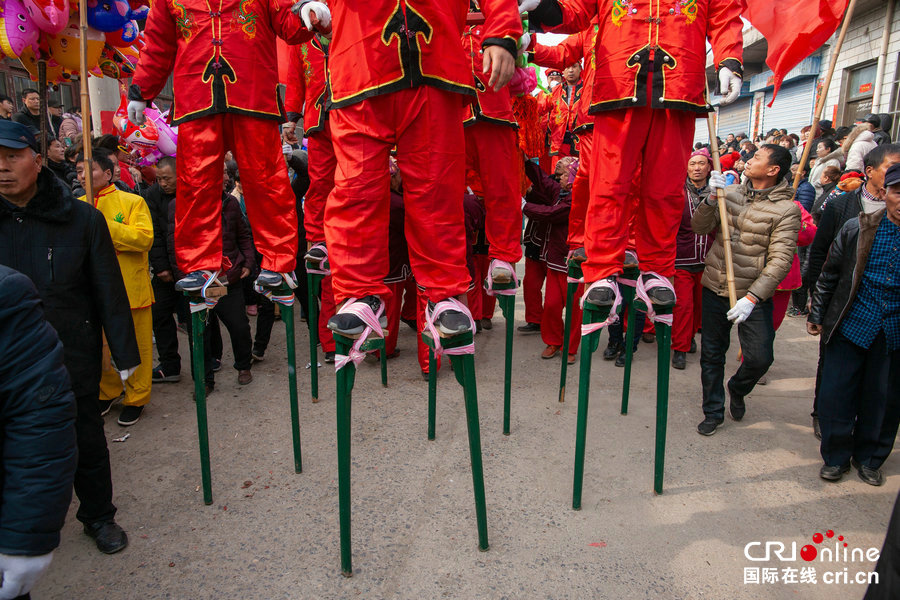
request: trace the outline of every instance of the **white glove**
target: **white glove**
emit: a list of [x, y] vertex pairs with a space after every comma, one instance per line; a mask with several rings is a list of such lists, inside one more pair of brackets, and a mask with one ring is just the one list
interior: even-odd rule
[[745, 296], [737, 301], [736, 303], [726, 314], [727, 319], [737, 324], [739, 324], [747, 320], [755, 307], [755, 303]]
[[531, 37], [530, 33], [526, 32], [518, 39], [518, 48], [517, 55], [520, 56], [526, 53], [527, 49], [531, 42]]
[[128, 118], [131, 122], [139, 126], [143, 125], [145, 121], [144, 111], [147, 107], [147, 103], [143, 101], [130, 100], [127, 107]]
[[28, 593], [42, 574], [49, 566], [52, 560], [53, 552], [44, 555], [36, 556], [27, 556], [0, 554], [0, 572], [2, 572], [2, 585], [0, 585], [0, 600], [9, 600]]
[[308, 30], [313, 31], [315, 29], [310, 20], [310, 13], [314, 12], [322, 28], [328, 29], [331, 23], [331, 16], [330, 11], [326, 4], [322, 2], [315, 1], [304, 4], [300, 7], [298, 12], [296, 3], [292, 9], [301, 19]]
[[520, 14], [526, 12], [535, 10], [540, 4], [541, 0], [519, 0], [518, 9]]
[[129, 369], [123, 370], [119, 370], [118, 372], [122, 381], [124, 382], [136, 371], [138, 367], [136, 366]]
[[712, 171], [709, 178], [708, 185], [710, 192], [711, 197], [716, 194], [718, 189], [723, 189], [727, 187], [727, 181], [725, 177], [721, 172], [717, 171]]
[[739, 96], [742, 84], [742, 79], [730, 69], [726, 67], [721, 67], [719, 71], [719, 95], [723, 96], [722, 105], [729, 104], [736, 100]]

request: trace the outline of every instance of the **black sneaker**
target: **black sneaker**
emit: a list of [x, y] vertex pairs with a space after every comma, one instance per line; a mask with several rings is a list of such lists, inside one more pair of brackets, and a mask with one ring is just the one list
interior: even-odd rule
[[265, 269], [262, 269], [254, 284], [254, 288], [259, 288], [273, 290], [279, 288], [285, 282], [290, 289], [295, 289], [297, 286], [296, 278], [293, 272], [289, 273], [280, 273]]
[[335, 351], [326, 351], [324, 355], [324, 361], [327, 363], [334, 363], [335, 361]]
[[213, 359], [212, 364], [212, 368], [213, 372], [219, 372], [222, 368], [222, 366], [221, 359]]
[[481, 325], [484, 330], [492, 330], [493, 324], [492, 326], [492, 321], [490, 318], [486, 318], [481, 320]]
[[200, 270], [189, 273], [175, 283], [175, 290], [183, 292], [193, 292], [202, 290], [205, 287], [213, 283], [218, 274], [218, 271]]
[[614, 342], [609, 342], [607, 347], [603, 353], [603, 359], [608, 361], [616, 359], [623, 347], [621, 344]]
[[100, 412], [101, 417], [109, 413], [114, 402], [114, 400], [109, 400], [105, 401], [103, 400], [99, 400]]
[[724, 419], [716, 419], [712, 417], [707, 417], [697, 426], [698, 433], [705, 436], [712, 436], [716, 431], [718, 426], [724, 422]]
[[606, 284], [596, 287], [592, 287], [585, 298], [585, 302], [597, 306], [606, 307], [614, 305], [617, 287], [616, 277], [610, 277], [605, 280]]
[[[471, 324], [467, 315], [460, 311], [453, 309], [449, 309], [440, 314], [435, 323], [439, 332], [447, 336], [454, 336], [471, 331]], [[436, 305], [429, 300], [428, 305], [428, 311], [434, 311]]]
[[686, 353], [681, 351], [675, 351], [673, 354], [671, 363], [673, 368], [680, 370], [684, 370], [686, 367]]
[[[626, 362], [626, 352], [623, 346], [616, 357], [615, 364], [616, 367], [624, 367]], [[637, 346], [635, 346], [633, 350], [632, 355], [636, 354], [637, 350]]]
[[113, 520], [89, 524], [84, 524], [84, 533], [94, 539], [98, 550], [106, 554], [112, 554], [123, 550], [128, 544], [127, 533]]
[[140, 419], [144, 406], [139, 406], [125, 405], [123, 408], [118, 418], [117, 423], [122, 426], [129, 426], [135, 424]]
[[525, 334], [536, 333], [540, 333], [540, 324], [527, 322], [526, 324], [518, 327], [517, 330], [520, 333]]
[[[210, 395], [214, 392], [214, 383], [206, 383], [205, 386], [205, 397], [208, 399]], [[192, 392], [192, 397], [194, 402], [196, 402], [196, 394]]]
[[253, 349], [251, 352], [251, 360], [254, 362], [262, 362], [265, 358], [265, 350]]
[[730, 401], [730, 413], [732, 418], [736, 421], [741, 421], [745, 414], [746, 410], [745, 397], [737, 395], [731, 390], [730, 385], [726, 385]]
[[847, 464], [842, 466], [835, 466], [823, 465], [820, 470], [819, 477], [828, 481], [839, 481], [845, 473], [847, 473], [850, 469], [850, 465]]
[[[674, 306], [676, 299], [674, 291], [666, 287], [655, 287], [647, 290], [647, 294], [654, 306]], [[652, 273], [642, 273], [640, 276], [645, 285], [653, 280], [662, 278]]]
[[327, 249], [324, 243], [318, 243], [311, 246], [304, 256], [304, 259], [309, 262], [315, 262], [320, 263], [328, 257]]
[[877, 468], [873, 468], [859, 464], [856, 460], [852, 460], [851, 463], [857, 470], [860, 479], [866, 483], [873, 486], [882, 486], [885, 482], [884, 476], [881, 470]]
[[418, 328], [417, 323], [415, 319], [406, 319], [402, 318], [399, 320], [408, 326], [414, 331], [418, 332]]
[[[361, 334], [367, 325], [356, 315], [349, 313], [342, 313], [338, 312], [328, 320], [327, 327], [333, 331], [348, 336]], [[377, 296], [373, 295], [369, 295], [357, 301], [368, 305], [372, 310], [375, 314], [381, 306], [382, 300]], [[379, 320], [379, 324], [384, 330], [387, 326], [387, 318], [383, 313]]]
[[160, 364], [152, 370], [152, 383], [175, 383], [180, 381], [181, 377], [180, 373], [166, 373]]
[[698, 348], [696, 342], [693, 338], [691, 341], [690, 351], [689, 349], [688, 353], [692, 354], [696, 353]]

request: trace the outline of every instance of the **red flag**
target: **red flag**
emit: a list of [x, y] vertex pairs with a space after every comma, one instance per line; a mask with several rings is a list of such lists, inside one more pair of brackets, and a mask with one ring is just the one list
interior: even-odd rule
[[820, 48], [836, 30], [841, 22], [849, 0], [791, 0], [787, 2], [768, 0], [743, 0], [745, 5], [743, 15], [764, 37], [769, 42], [766, 63], [774, 73], [773, 101], [787, 73], [808, 56]]

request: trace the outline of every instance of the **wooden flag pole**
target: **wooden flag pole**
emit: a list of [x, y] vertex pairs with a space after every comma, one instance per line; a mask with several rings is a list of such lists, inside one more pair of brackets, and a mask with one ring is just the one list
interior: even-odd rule
[[[737, 300], [731, 242], [731, 238], [724, 190], [720, 188], [717, 192], [717, 202], [720, 220], [719, 235], [722, 239], [723, 243], [727, 285], [730, 307], [734, 306]], [[718, 142], [716, 135], [715, 112], [709, 112], [707, 118], [709, 132], [711, 153], [714, 170], [721, 172]], [[709, 96], [708, 81], [707, 83], [707, 99]]]
[[82, 143], [83, 147], [85, 188], [86, 197], [90, 202], [93, 198], [92, 177], [92, 148], [91, 144], [92, 138], [91, 110], [88, 83], [87, 46], [88, 27], [87, 18], [87, 0], [79, 0], [79, 11], [80, 33], [79, 45], [80, 57], [80, 81], [82, 120]]
[[41, 122], [39, 143], [42, 156], [46, 161], [48, 144], [48, 133], [49, 123], [47, 93], [46, 60], [42, 59], [38, 61], [38, 87], [40, 91], [40, 96], [39, 117]]
[[845, 39], [857, 0], [850, 0], [845, 13], [839, 36], [831, 55], [830, 64], [821, 91], [817, 100], [814, 114], [800, 163], [801, 167], [797, 169], [793, 182], [793, 190], [798, 188], [803, 170], [803, 165], [807, 165], [814, 140], [813, 137], [823, 113], [827, 94], [835, 70], [838, 57]]

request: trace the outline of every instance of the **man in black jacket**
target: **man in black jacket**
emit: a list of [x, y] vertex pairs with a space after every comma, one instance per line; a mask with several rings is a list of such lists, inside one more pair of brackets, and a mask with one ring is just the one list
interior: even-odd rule
[[[858, 216], [861, 212], [872, 213], [883, 207], [882, 189], [886, 172], [894, 163], [900, 163], [900, 144], [885, 144], [872, 149], [864, 158], [866, 181], [858, 189], [833, 198], [823, 206], [815, 237], [809, 251], [808, 267], [804, 279], [804, 287], [810, 290], [814, 290], [831, 245], [846, 222]], [[818, 415], [818, 401], [820, 389], [822, 366], [822, 349], [820, 346], [820, 355], [817, 370], [812, 416], [815, 437], [821, 437]]]
[[127, 546], [127, 535], [114, 521], [116, 509], [112, 502], [112, 487], [109, 457], [99, 402], [99, 386], [102, 364], [102, 334], [105, 330], [112, 359], [123, 380], [136, 370], [140, 360], [128, 299], [105, 218], [91, 204], [77, 201], [53, 173], [43, 169], [35, 138], [24, 125], [0, 120], [0, 263], [20, 271], [33, 281], [44, 303], [47, 319], [59, 334], [77, 405], [76, 431], [79, 455], [74, 487], [81, 504], [76, 515], [102, 552], [117, 552]]
[[60, 533], [71, 498], [76, 463], [75, 400], [63, 361], [63, 348], [56, 333], [44, 318], [40, 299], [31, 281], [20, 273], [0, 264], [0, 361], [0, 438], [2, 442], [0, 481], [0, 571], [2, 575], [0, 598], [25, 598], [36, 581], [51, 562], [53, 550], [59, 545]]
[[176, 326], [172, 313], [178, 313], [187, 321], [187, 302], [183, 294], [175, 290], [174, 268], [167, 250], [169, 204], [174, 201], [176, 190], [176, 172], [175, 159], [170, 157], [162, 157], [157, 164], [156, 173], [156, 181], [143, 195], [151, 214], [154, 233], [154, 242], [149, 254], [149, 261], [153, 276], [151, 280], [155, 301], [152, 307], [153, 329], [160, 363], [153, 369], [152, 382], [156, 383], [180, 381], [181, 358], [179, 352]]
[[29, 127], [34, 135], [39, 135], [41, 130], [40, 109], [40, 95], [37, 90], [31, 88], [27, 88], [22, 91], [21, 97], [22, 105], [22, 109], [12, 115], [12, 121], [22, 124]]
[[896, 400], [896, 392], [900, 387], [900, 164], [895, 164], [885, 175], [885, 208], [872, 214], [861, 213], [859, 217], [847, 222], [832, 245], [814, 294], [807, 327], [809, 333], [823, 337], [823, 363], [819, 401], [821, 433], [821, 452], [824, 462], [819, 475], [824, 479], [837, 482], [853, 463], [862, 480], [871, 485], [880, 486], [885, 482], [880, 468], [891, 452], [900, 422], [900, 405]]

